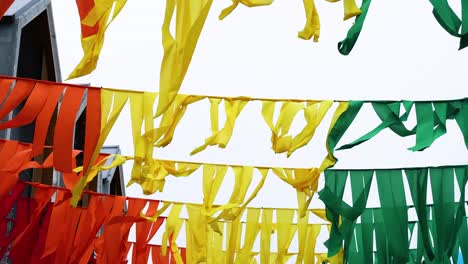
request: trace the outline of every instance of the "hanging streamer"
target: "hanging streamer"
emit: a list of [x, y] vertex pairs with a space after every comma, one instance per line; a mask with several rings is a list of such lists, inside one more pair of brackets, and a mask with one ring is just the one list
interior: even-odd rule
[[356, 18], [354, 23], [350, 28], [348, 31], [346, 38], [338, 43], [338, 48], [339, 52], [343, 55], [349, 55], [349, 54], [352, 50], [358, 39], [365, 21], [369, 7], [371, 3], [371, 0], [363, 0], [360, 8], [361, 12]]
[[[13, 187], [17, 183], [20, 173], [26, 169], [35, 168], [37, 169], [42, 168], [52, 168], [54, 163], [54, 152], [51, 152], [44, 160], [42, 164], [32, 160], [33, 145], [31, 144], [10, 140], [6, 140], [0, 139], [0, 172], [2, 175], [2, 181], [0, 185], [0, 197], [5, 196]], [[62, 176], [65, 186], [71, 190], [79, 179], [79, 176], [73, 172], [69, 173], [62, 173]], [[71, 154], [72, 163], [76, 165], [76, 157], [83, 151], [73, 150]], [[103, 160], [107, 158], [109, 154], [99, 154], [98, 160]], [[46, 146], [45, 148], [51, 148]]]
[[239, 4], [240, 3], [248, 7], [252, 7], [263, 6], [269, 5], [273, 3], [273, 0], [232, 0], [232, 5], [222, 10], [222, 11], [219, 16], [220, 21], [221, 20], [223, 19], [227, 16], [235, 9], [236, 9]]
[[81, 34], [81, 42], [84, 55], [83, 56], [79, 63], [69, 75], [68, 79], [77, 78], [89, 74], [95, 70], [104, 43], [105, 33], [107, 28], [118, 15], [126, 3], [126, 0], [76, 0], [78, 11], [80, 16]]
[[[0, 82], [0, 94], [6, 96], [0, 110], [0, 118], [3, 119], [11, 112], [19, 107], [24, 100], [25, 102], [19, 113], [10, 120], [0, 124], [0, 129], [14, 128], [30, 124], [34, 122], [35, 126], [33, 141], [33, 149], [29, 158], [35, 157], [42, 153], [45, 143], [47, 133], [54, 112], [57, 111], [57, 119], [55, 125], [53, 143], [53, 150], [56, 154], [54, 161], [54, 168], [59, 171], [65, 173], [72, 173], [72, 152], [75, 121], [77, 117], [80, 104], [86, 90], [86, 87], [68, 85], [13, 78], [9, 77]], [[96, 126], [95, 117], [91, 118], [89, 113], [86, 117], [85, 137], [89, 137], [89, 141], [85, 141], [85, 156], [86, 166], [93, 163], [90, 158], [91, 148], [95, 151], [93, 141], [99, 134], [99, 125]], [[94, 92], [86, 92], [86, 99], [91, 111], [95, 111], [94, 115], [100, 115], [100, 110], [99, 95]], [[60, 104], [60, 108], [56, 110], [58, 102], [61, 96], [63, 96]]]
[[[195, 2], [179, 0], [166, 0], [166, 11], [164, 21], [162, 28], [162, 42], [164, 50], [164, 56], [161, 64], [160, 81], [160, 95], [156, 115], [159, 116], [165, 112], [175, 100], [189, 66], [200, 35], [212, 4], [212, 0], [204, 0]], [[175, 37], [170, 33], [170, 26], [174, 12], [176, 12], [175, 26], [176, 30]]]
[[[375, 136], [383, 130], [389, 128], [395, 133], [402, 137], [416, 135], [416, 145], [408, 149], [414, 151], [421, 151], [431, 146], [435, 140], [447, 132], [446, 122], [453, 119], [456, 121], [463, 135], [467, 149], [468, 147], [468, 130], [467, 121], [468, 99], [459, 99], [461, 100], [430, 102], [425, 101], [417, 102], [408, 101], [398, 102], [371, 102], [375, 111], [382, 123], [371, 131], [351, 143], [342, 146], [337, 150], [348, 149], [365, 142]], [[414, 105], [417, 119], [417, 125], [411, 129], [406, 128], [404, 123], [407, 119]], [[363, 102], [356, 101], [351, 103], [359, 106], [356, 111], [351, 112], [353, 120]], [[405, 111], [400, 115], [402, 105]], [[342, 129], [347, 129], [347, 126]]]

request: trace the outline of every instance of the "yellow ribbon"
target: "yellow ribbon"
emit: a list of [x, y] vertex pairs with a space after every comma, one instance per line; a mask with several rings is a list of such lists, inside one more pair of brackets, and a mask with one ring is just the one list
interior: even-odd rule
[[[276, 124], [273, 123], [273, 118], [276, 102], [274, 101], [263, 101], [262, 116], [272, 132], [271, 143], [272, 141], [272, 149], [277, 153], [287, 152], [288, 157], [296, 150], [308, 144], [314, 135], [317, 128], [333, 103], [332, 101], [327, 101], [309, 102], [305, 107], [303, 102], [283, 102]], [[302, 131], [297, 135], [293, 137], [289, 134], [289, 130], [297, 113], [303, 110], [306, 124]]]
[[232, 0], [232, 4], [228, 7], [224, 9], [223, 9], [219, 16], [220, 21], [221, 20], [223, 19], [231, 13], [239, 4], [240, 3], [248, 7], [252, 7], [269, 5], [272, 4], [273, 0]]
[[313, 42], [318, 42], [320, 35], [320, 20], [318, 12], [314, 2], [314, 0], [303, 0], [306, 17], [306, 23], [303, 29], [303, 30], [298, 32], [298, 37], [302, 39], [307, 40], [311, 39], [313, 37]]
[[[113, 168], [117, 167], [124, 164], [127, 160], [131, 159], [130, 157], [126, 157], [116, 154], [112, 154], [103, 159], [98, 163], [92, 167], [88, 175], [88, 177], [90, 177], [94, 178], [99, 172], [112, 169]], [[83, 166], [79, 166], [72, 170], [76, 173], [79, 173], [83, 171]], [[105, 165], [106, 162], [113, 157], [114, 159], [109, 165]]]
[[[81, 38], [81, 42], [84, 55], [83, 56], [79, 63], [70, 74], [68, 78], [69, 79], [77, 78], [91, 73], [96, 67], [104, 42], [105, 32], [107, 28], [120, 12], [126, 3], [126, 0], [94, 0], [95, 6], [90, 10], [88, 14], [81, 22], [82, 25], [90, 27], [98, 26], [99, 28], [97, 33], [93, 35]], [[112, 16], [110, 22], [109, 19], [112, 11]]]
[[271, 236], [274, 232], [273, 217], [273, 209], [263, 209], [262, 215], [261, 226], [260, 254], [260, 260], [261, 264], [270, 264], [271, 248]]
[[181, 204], [174, 204], [168, 217], [166, 221], [166, 228], [162, 238], [162, 243], [161, 252], [164, 257], [167, 253], [167, 245], [169, 239], [171, 250], [177, 264], [183, 264], [182, 258], [178, 247], [176, 243], [176, 239], [183, 223], [183, 220], [179, 218], [180, 213], [183, 205]]
[[251, 263], [254, 258], [256, 254], [251, 251], [253, 251], [253, 247], [257, 237], [260, 230], [260, 226], [259, 222], [260, 218], [260, 209], [256, 208], [248, 208], [247, 212], [246, 231], [245, 231], [243, 247], [240, 250], [236, 257], [235, 263], [238, 264]]
[[289, 247], [296, 232], [297, 226], [292, 223], [294, 215], [294, 211], [289, 210], [285, 209], [276, 209], [277, 227], [278, 232], [277, 235], [277, 254], [276, 258], [275, 263], [286, 263], [289, 257], [288, 252]]
[[[166, 111], [174, 100], [180, 88], [192, 58], [195, 48], [211, 6], [213, 0], [200, 0], [196, 1], [176, 0], [167, 0], [165, 16], [162, 28], [162, 40], [164, 51], [163, 59], [161, 64], [160, 81], [160, 96], [156, 116], [159, 116]], [[171, 35], [170, 28], [173, 14], [176, 9], [175, 33], [175, 37]]]
[[218, 122], [219, 110], [219, 106], [221, 99], [214, 98], [210, 98], [211, 107], [210, 111], [212, 134], [210, 137], [206, 138], [204, 144], [194, 149], [190, 154], [193, 155], [203, 150], [209, 146], [217, 145], [221, 148], [225, 148], [229, 141], [232, 135], [236, 119], [247, 103], [249, 101], [242, 99], [224, 99], [226, 118], [225, 124], [223, 128], [219, 130]]
[[[135, 94], [131, 92], [125, 92], [113, 94], [115, 93], [110, 90], [105, 90], [104, 88], [101, 92], [101, 131], [99, 139], [94, 152], [89, 163], [93, 165], [110, 131], [121, 112], [123, 108], [129, 97], [135, 96]], [[71, 202], [73, 206], [76, 206], [81, 196], [81, 194], [86, 185], [93, 180], [96, 175], [90, 174], [93, 166], [89, 166], [87, 170], [81, 178], [75, 187], [72, 191], [73, 196]]]

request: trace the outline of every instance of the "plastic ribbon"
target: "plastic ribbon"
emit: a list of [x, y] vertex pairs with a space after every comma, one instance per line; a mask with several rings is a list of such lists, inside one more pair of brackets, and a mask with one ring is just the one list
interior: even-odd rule
[[325, 171], [325, 175], [326, 185], [319, 193], [320, 198], [326, 205], [327, 218], [332, 222], [330, 238], [325, 244], [329, 250], [329, 255], [332, 256], [339, 251], [344, 240], [344, 261], [346, 261], [349, 255], [349, 248], [352, 241], [352, 232], [357, 219], [365, 210], [373, 174], [372, 170], [366, 171], [349, 171], [351, 181], [353, 201], [352, 207], [342, 201], [345, 186], [348, 175], [347, 171]]
[[289, 257], [288, 249], [295, 235], [298, 226], [292, 224], [293, 219], [294, 215], [294, 212], [289, 210], [284, 210], [278, 209], [276, 210], [277, 224], [277, 243], [278, 253], [275, 262], [278, 263], [286, 263]]
[[[4, 100], [0, 110], [0, 119], [5, 119], [10, 112], [19, 107], [22, 102], [26, 101], [24, 105], [16, 116], [11, 119], [0, 124], [0, 129], [14, 128], [34, 123], [35, 125], [31, 157], [35, 157], [39, 155], [43, 152], [48, 131], [52, 117], [57, 107], [59, 99], [63, 95], [60, 106], [57, 112], [57, 120], [54, 128], [53, 146], [53, 150], [56, 154], [54, 161], [54, 168], [59, 171], [65, 173], [72, 173], [72, 152], [75, 121], [77, 117], [82, 97], [85, 96], [88, 103], [88, 111], [94, 111], [93, 114], [99, 116], [100, 112], [99, 94], [84, 87], [44, 82], [7, 77], [0, 77], [0, 95]], [[85, 137], [89, 139], [85, 140], [84, 163], [85, 167], [92, 163], [90, 157], [91, 152], [95, 151], [94, 146], [94, 139], [99, 136], [99, 125], [96, 125], [95, 118], [87, 113], [86, 118]], [[97, 150], [96, 155], [100, 152]]]
[[246, 229], [244, 239], [243, 246], [237, 255], [235, 263], [253, 263], [255, 254], [252, 253], [254, 244], [259, 233], [260, 229], [260, 224], [259, 226], [260, 218], [260, 209], [252, 208], [247, 210]]
[[[273, 150], [277, 153], [287, 152], [288, 157], [297, 149], [306, 145], [313, 137], [316, 129], [333, 103], [332, 101], [310, 102], [304, 108], [304, 103], [300, 102], [283, 102], [278, 119], [275, 125], [273, 122], [273, 116], [276, 102], [272, 101], [263, 101], [262, 116], [273, 133], [271, 138]], [[295, 116], [300, 110], [304, 110], [304, 114], [307, 124], [300, 133], [293, 138], [292, 136], [288, 135], [291, 126]]]
[[315, 5], [314, 0], [303, 0], [305, 12], [306, 14], [306, 23], [303, 29], [303, 30], [298, 32], [298, 37], [302, 39], [307, 40], [311, 39], [313, 37], [313, 42], [318, 42], [318, 41], [320, 34], [320, 19]]
[[205, 97], [199, 96], [178, 94], [174, 101], [168, 109], [163, 114], [158, 128], [153, 131], [146, 132], [146, 136], [150, 136], [156, 147], [164, 147], [168, 145], [172, 140], [175, 129], [177, 125], [183, 116], [188, 106], [193, 103], [203, 99]]
[[[308, 207], [314, 194], [317, 190], [318, 186], [318, 179], [321, 173], [318, 168], [306, 169], [291, 169], [273, 168], [272, 171], [281, 179], [296, 189], [298, 193], [298, 201], [300, 213], [300, 217], [304, 216], [305, 211]], [[305, 194], [308, 198], [304, 196], [299, 196], [301, 192]]]
[[[181, 86], [196, 47], [197, 42], [212, 4], [212, 0], [203, 0], [195, 3], [190, 1], [176, 0], [167, 0], [165, 16], [162, 28], [162, 42], [164, 50], [164, 56], [161, 64], [160, 81], [160, 95], [156, 115], [159, 116], [165, 112], [173, 102]], [[174, 38], [170, 31], [170, 26], [175, 9], [177, 10], [175, 23], [176, 33]]]
[[[90, 159], [90, 163], [93, 164], [109, 133], [114, 124], [127, 101], [131, 97], [136, 96], [135, 94], [130, 92], [124, 93], [115, 93], [110, 90], [102, 89], [101, 92], [101, 127], [100, 135], [91, 158]], [[83, 175], [73, 190], [72, 204], [76, 206], [80, 198], [80, 195], [87, 184], [93, 180], [95, 175], [91, 174], [91, 167], [83, 171]]]
[[[397, 102], [373, 102], [372, 104], [377, 115], [383, 122], [371, 131], [351, 143], [341, 146], [338, 150], [351, 148], [364, 142], [370, 139], [386, 128], [389, 128], [398, 135], [402, 137], [416, 135], [416, 145], [408, 149], [415, 151], [421, 151], [428, 147], [430, 147], [435, 140], [446, 133], [446, 120], [455, 119], [464, 137], [465, 143], [468, 148], [468, 128], [465, 114], [468, 108], [468, 99], [460, 99], [462, 100], [431, 102], [413, 102], [409, 101]], [[413, 105], [415, 105], [417, 124], [412, 130], [406, 128], [403, 122], [407, 120]], [[400, 106], [403, 105], [405, 112], [400, 116]]]
[[240, 3], [248, 7], [253, 7], [269, 5], [273, 3], [273, 0], [232, 0], [232, 5], [222, 10], [222, 11], [219, 16], [220, 21], [221, 20], [225, 18], [227, 16], [235, 9], [236, 9], [239, 4]]
[[205, 139], [205, 143], [193, 150], [190, 154], [193, 155], [203, 150], [209, 146], [217, 145], [222, 148], [225, 148], [231, 138], [235, 123], [236, 120], [242, 110], [248, 101], [240, 99], [238, 100], [232, 100], [224, 99], [226, 118], [225, 124], [223, 128], [219, 130], [218, 122], [219, 110], [219, 106], [221, 99], [210, 98], [211, 107], [210, 111], [212, 134], [211, 136]]
[[68, 78], [69, 79], [77, 78], [91, 73], [96, 67], [104, 42], [105, 32], [108, 27], [120, 12], [126, 3], [126, 0], [78, 0], [76, 1], [80, 17], [81, 25], [81, 43], [84, 54], [78, 65], [75, 68], [70, 74]]
[[[54, 163], [54, 151], [44, 158], [44, 162], [41, 164], [35, 161], [31, 161], [32, 157], [32, 152], [34, 148], [34, 145], [11, 140], [0, 140], [0, 172], [2, 175], [2, 183], [0, 186], [0, 197], [5, 195], [14, 187], [18, 180], [19, 174], [23, 171], [30, 168], [52, 168]], [[70, 173], [62, 173], [62, 177], [66, 187], [71, 189], [79, 179], [77, 175], [72, 172]], [[82, 152], [82, 151], [73, 150], [71, 155], [72, 163], [76, 165], [76, 156]], [[99, 154], [99, 160], [105, 158], [108, 154]], [[44, 148], [52, 148], [47, 146]]]
[[347, 33], [347, 34], [346, 38], [338, 43], [338, 48], [339, 52], [343, 55], [349, 55], [349, 54], [352, 50], [358, 39], [365, 21], [369, 7], [371, 3], [371, 0], [363, 0], [360, 9], [360, 13], [356, 18], [354, 23], [350, 28]]
[[163, 235], [161, 252], [164, 257], [167, 253], [167, 245], [169, 240], [171, 251], [175, 259], [175, 264], [183, 264], [179, 249], [175, 241], [181, 228], [183, 221], [179, 217], [182, 208], [182, 204], [174, 204], [168, 217], [166, 224], [166, 229]]
[[456, 37], [460, 37], [460, 44], [459, 49], [463, 49], [468, 45], [467, 38], [468, 34], [467, 27], [468, 22], [467, 18], [468, 6], [466, 1], [462, 1], [461, 5], [462, 9], [461, 13], [462, 15], [462, 19], [460, 19], [450, 6], [447, 0], [431, 0], [429, 1], [433, 7], [433, 14], [439, 24], [450, 34]]

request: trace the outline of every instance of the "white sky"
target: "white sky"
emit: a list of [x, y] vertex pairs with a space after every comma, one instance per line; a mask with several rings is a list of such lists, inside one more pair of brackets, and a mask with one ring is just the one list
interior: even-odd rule
[[[190, 94], [267, 97], [275, 98], [341, 99], [436, 100], [466, 97], [468, 78], [468, 49], [458, 52], [458, 40], [444, 31], [433, 18], [429, 1], [373, 1], [360, 38], [350, 56], [342, 56], [337, 49], [337, 43], [344, 38], [352, 21], [343, 22], [342, 3], [317, 2], [321, 23], [320, 43], [298, 39], [297, 32], [302, 29], [305, 19], [301, 0], [276, 0], [272, 6], [249, 9], [241, 5], [222, 22], [217, 17], [220, 11], [231, 3], [227, 0], [215, 0], [200, 39], [187, 75], [180, 92]], [[204, 142], [204, 138], [210, 135], [209, 105], [206, 100], [191, 105], [176, 131], [173, 143], [164, 149], [155, 151], [155, 158], [236, 164], [294, 167], [318, 166], [325, 154], [324, 142], [332, 111], [327, 116], [309, 145], [297, 151], [288, 159], [283, 155], [275, 155], [270, 148], [270, 133], [261, 116], [260, 102], [250, 103], [244, 110], [237, 121], [233, 136], [227, 148], [223, 150], [212, 147], [192, 157], [190, 151]], [[158, 91], [160, 64], [162, 58], [161, 31], [165, 1], [129, 1], [121, 14], [108, 29], [106, 39], [97, 70], [89, 76], [70, 82], [77, 83], [91, 83], [95, 86], [151, 91]], [[448, 123], [448, 133], [423, 152], [413, 153], [405, 149], [414, 145], [414, 137], [403, 139], [387, 131], [364, 144], [349, 150], [336, 153], [340, 161], [335, 168], [380, 168], [468, 164], [468, 158], [461, 134], [454, 121]], [[74, 1], [52, 1], [62, 73], [65, 79], [82, 57], [80, 42], [79, 20]], [[270, 175], [265, 186], [251, 206], [297, 208], [295, 192], [290, 186]], [[168, 180], [164, 193], [150, 198], [202, 202], [200, 172], [189, 178]], [[117, 122], [105, 144], [119, 144], [124, 154], [132, 155], [133, 149], [128, 109]], [[367, 105], [340, 143], [348, 143], [378, 125], [378, 119]], [[227, 176], [217, 201], [222, 202], [228, 200], [233, 177]], [[128, 196], [142, 196], [140, 187], [133, 186], [127, 189]], [[299, 114], [291, 132], [297, 133], [301, 128], [302, 118]], [[367, 206], [378, 206], [378, 196], [375, 190]], [[321, 202], [316, 199], [311, 207], [322, 207]], [[130, 166], [126, 164], [125, 169], [128, 181]], [[459, 10], [459, 4], [454, 2], [454, 7]], [[350, 197], [349, 188], [345, 196]]]

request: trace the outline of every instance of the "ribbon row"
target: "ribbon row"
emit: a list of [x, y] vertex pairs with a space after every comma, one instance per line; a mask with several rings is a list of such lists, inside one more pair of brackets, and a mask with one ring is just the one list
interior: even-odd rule
[[[303, 218], [298, 224], [292, 222], [296, 210], [286, 209], [268, 209], [248, 208], [246, 219], [243, 223], [239, 217], [230, 222], [216, 221], [209, 222], [203, 217], [201, 205], [172, 203], [164, 203], [160, 201], [99, 194], [90, 192], [86, 193], [89, 202], [86, 206], [74, 208], [70, 204], [71, 194], [68, 190], [39, 184], [20, 182], [13, 188], [9, 194], [1, 199], [2, 207], [0, 211], [0, 256], [4, 255], [9, 248], [8, 256], [16, 263], [87, 263], [93, 258], [98, 263], [121, 263], [126, 260], [131, 245], [133, 245], [133, 263], [147, 263], [151, 249], [152, 258], [155, 263], [198, 263], [204, 259], [208, 263], [239, 263], [253, 260], [260, 253], [261, 263], [270, 263], [270, 260], [279, 263], [285, 263], [292, 255], [300, 256], [306, 254], [309, 261], [303, 263], [313, 263], [314, 257], [320, 260], [327, 259], [326, 254], [305, 250], [306, 246], [315, 248], [315, 241], [320, 232], [323, 224], [309, 224], [307, 218]], [[301, 235], [301, 246], [299, 252], [293, 253], [287, 251], [297, 230]], [[179, 248], [176, 240], [184, 224], [187, 239], [186, 248]], [[260, 252], [253, 250], [254, 243], [259, 233], [262, 237]], [[270, 252], [272, 236], [277, 233], [277, 252]], [[162, 236], [161, 246], [149, 244], [157, 234]], [[131, 228], [135, 228], [136, 240], [132, 243], [127, 242]], [[181, 211], [185, 207], [188, 213], [188, 219], [181, 218]], [[32, 198], [21, 197], [25, 191], [33, 193]], [[160, 216], [170, 205], [171, 209], [167, 217]], [[324, 209], [313, 210], [324, 218]], [[241, 240], [241, 234], [245, 227], [245, 237]], [[226, 246], [222, 247], [225, 239]]]
[[[418, 222], [399, 217], [414, 208], [403, 205], [384, 205], [380, 208], [367, 208], [360, 218], [360, 222], [347, 226], [348, 216], [344, 213], [338, 222], [339, 229], [345, 236], [345, 249], [339, 249], [337, 253], [316, 253], [317, 239], [322, 232], [328, 231], [330, 238], [325, 244], [329, 249], [336, 234], [335, 219], [329, 216], [336, 211], [319, 209], [308, 210], [305, 216], [301, 217], [299, 211], [291, 209], [271, 209], [247, 208], [244, 213], [229, 221], [220, 221], [206, 216], [203, 204], [186, 204], [99, 194], [86, 191], [87, 203], [79, 207], [70, 206], [71, 194], [68, 190], [55, 187], [32, 183], [18, 182], [8, 195], [0, 199], [2, 206], [0, 213], [0, 257], [6, 253], [16, 263], [88, 263], [93, 260], [97, 263], [121, 263], [125, 261], [132, 246], [132, 263], [147, 263], [149, 256], [158, 263], [198, 263], [202, 261], [209, 263], [252, 263], [259, 259], [261, 263], [285, 263], [295, 259], [295, 263], [346, 263], [389, 262], [421, 263], [421, 259], [441, 263], [450, 259], [457, 260], [460, 250], [465, 261], [467, 257], [467, 215], [459, 217], [459, 227], [441, 222], [441, 217], [448, 219], [455, 214], [440, 215], [441, 208], [454, 211], [460, 210], [460, 204], [448, 201], [440, 205], [434, 196], [434, 205], [425, 207], [427, 218], [420, 218], [418, 205], [413, 206], [418, 214]], [[426, 228], [432, 237], [435, 245], [436, 259], [431, 256], [425, 245], [432, 243], [424, 235]], [[331, 224], [310, 224], [310, 212], [321, 218], [331, 220]], [[179, 247], [177, 240], [185, 232], [186, 247]], [[128, 242], [131, 229], [135, 229], [135, 242]], [[417, 246], [409, 246], [417, 233]], [[293, 241], [297, 241], [297, 251], [290, 248]], [[161, 246], [150, 244], [161, 238]], [[29, 198], [23, 196], [25, 192], [33, 197]], [[276, 243], [276, 250], [270, 250]], [[188, 217], [183, 217], [184, 209]], [[169, 210], [167, 216], [161, 215]]]
[[[0, 79], [0, 99], [3, 103], [0, 109], [0, 118], [4, 118], [24, 101], [26, 101], [20, 112], [10, 120], [0, 124], [0, 129], [17, 127], [35, 122], [35, 130], [32, 148], [28, 158], [32, 158], [42, 153], [49, 123], [60, 99], [53, 141], [53, 151], [56, 155], [53, 164], [54, 168], [63, 173], [72, 173], [73, 165], [72, 161], [73, 153], [72, 148], [74, 124], [83, 97], [87, 102], [86, 111], [84, 157], [83, 167], [76, 171], [83, 175], [74, 188], [74, 205], [78, 202], [80, 193], [102, 167], [97, 158], [104, 142], [125, 105], [129, 102], [133, 135], [134, 153], [132, 157], [116, 156], [112, 166], [123, 164], [127, 159], [135, 159], [129, 184], [136, 183], [140, 184], [146, 194], [162, 191], [165, 177], [170, 174], [174, 176], [187, 176], [198, 168], [201, 164], [157, 160], [153, 159], [153, 147], [164, 147], [170, 143], [179, 122], [190, 104], [208, 98], [211, 105], [210, 111], [212, 134], [206, 139], [204, 144], [194, 150], [192, 154], [198, 153], [208, 146], [226, 147], [232, 135], [236, 120], [247, 103], [251, 101], [262, 101], [262, 116], [271, 131], [272, 150], [277, 153], [285, 153], [289, 156], [296, 150], [306, 145], [313, 137], [316, 129], [332, 105], [332, 101], [289, 100], [285, 101], [245, 97], [228, 98], [188, 95], [177, 95], [177, 100], [163, 115], [157, 125], [155, 121], [154, 105], [158, 94], [154, 93], [95, 88], [4, 77]], [[389, 128], [400, 136], [416, 135], [416, 145], [410, 150], [417, 151], [424, 150], [447, 131], [446, 120], [455, 119], [461, 130], [468, 147], [468, 99], [459, 100], [431, 102], [371, 102], [382, 123], [373, 130], [356, 141], [340, 148], [349, 148], [368, 140], [384, 129]], [[337, 160], [333, 153], [340, 140], [359, 112], [365, 101], [339, 102], [332, 119], [326, 141], [328, 154], [320, 166], [307, 169], [270, 168], [283, 180], [310, 197], [317, 187], [317, 180], [321, 172], [333, 166]], [[294, 135], [288, 133], [293, 121], [299, 112], [304, 114], [305, 124], [300, 134]], [[409, 131], [403, 124], [409, 115], [413, 105], [416, 110], [417, 125]], [[219, 127], [219, 108], [223, 100], [226, 115], [224, 127]], [[278, 119], [274, 120], [273, 115], [276, 104], [281, 104]], [[406, 110], [400, 115], [401, 105]]]

